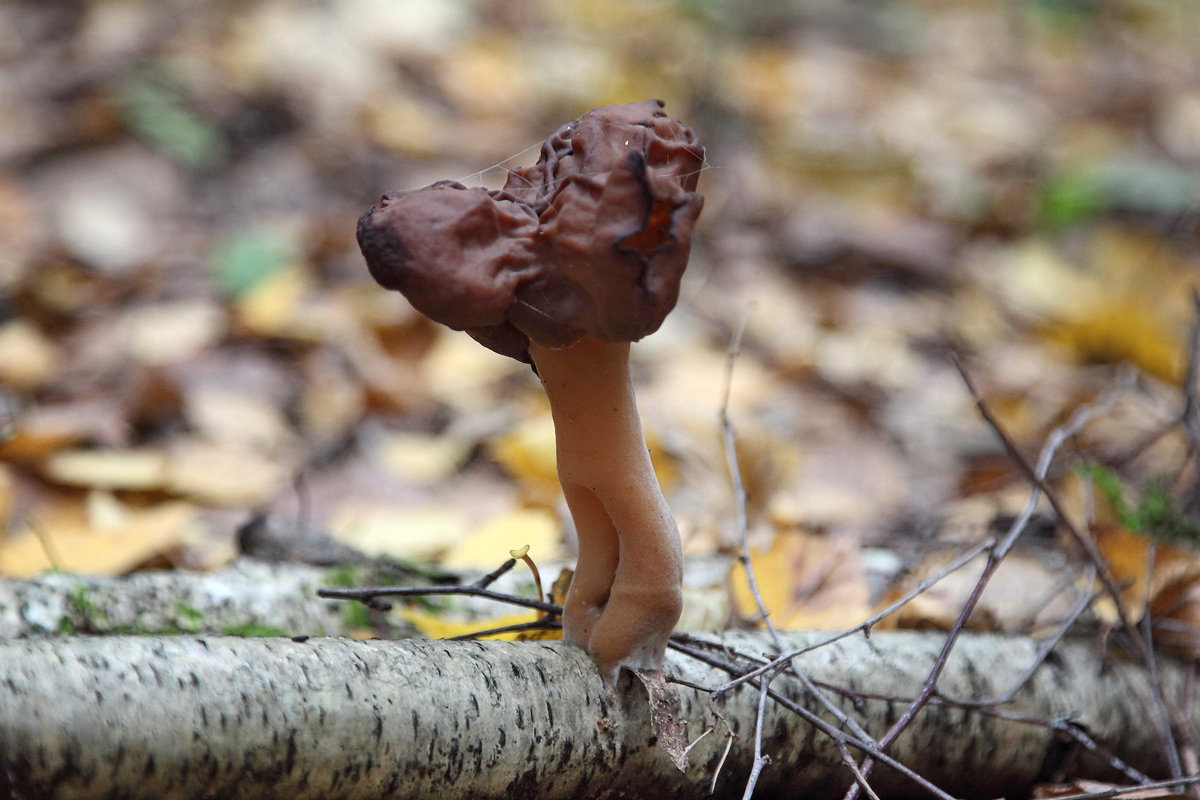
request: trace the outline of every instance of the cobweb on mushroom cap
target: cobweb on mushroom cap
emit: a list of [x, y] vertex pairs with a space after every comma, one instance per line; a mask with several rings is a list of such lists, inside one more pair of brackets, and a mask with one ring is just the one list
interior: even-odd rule
[[359, 241], [373, 276], [384, 286], [402, 291], [418, 310], [437, 321], [465, 331], [490, 348], [528, 363], [530, 339], [550, 347], [567, 347], [586, 334], [612, 341], [634, 341], [656, 330], [677, 300], [679, 283], [689, 255], [692, 231], [704, 200], [695, 190], [705, 153], [693, 131], [663, 113], [661, 100], [598, 108], [564, 126], [547, 139], [534, 166], [512, 170], [504, 189], [491, 191], [450, 182], [385, 197], [359, 221]]

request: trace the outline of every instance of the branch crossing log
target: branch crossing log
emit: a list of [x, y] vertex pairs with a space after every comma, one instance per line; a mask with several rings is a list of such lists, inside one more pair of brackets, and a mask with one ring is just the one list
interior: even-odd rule
[[[597, 796], [704, 797], [727, 742], [704, 694], [681, 688], [682, 712], [694, 740], [709, 725], [717, 729], [691, 749], [689, 772], [681, 774], [651, 734], [645, 689], [626, 674], [612, 695], [583, 651], [555, 642], [481, 642], [246, 639], [227, 637], [71, 637], [0, 641], [0, 796], [96, 798], [378, 798], [389, 797], [568, 798]], [[922, 712], [891, 753], [908, 766], [955, 795], [985, 797], [1024, 793], [1039, 777], [1069, 764], [1076, 774], [1102, 775], [1099, 762], [1080, 755], [1047, 728], [960, 708], [933, 706]], [[1041, 717], [1069, 715], [1095, 739], [1150, 775], [1162, 772], [1149, 714], [1150, 682], [1145, 670], [1098, 654], [1084, 643], [1063, 643], [1003, 710]], [[849, 638], [796, 659], [809, 676], [869, 695], [913, 696], [930, 669], [944, 635], [899, 632]], [[795, 714], [768, 703], [762, 747], [772, 760], [760, 777], [756, 796], [837, 796], [850, 778], [834, 745]], [[982, 697], [1003, 693], [1035, 657], [1036, 641], [995, 636], [963, 636], [939, 686], [949, 696]], [[717, 781], [717, 796], [740, 796], [751, 763], [758, 690], [743, 686], [716, 704], [738, 735]], [[900, 701], [834, 699], [876, 736], [904, 710]], [[673, 653], [668, 671], [695, 683], [715, 687], [728, 679], [721, 671]], [[920, 796], [922, 792], [892, 770], [876, 768], [871, 784], [884, 795]], [[772, 688], [829, 719], [794, 679], [779, 677]], [[761, 653], [770, 645], [762, 634], [739, 634], [724, 640], [746, 653]], [[1159, 668], [1169, 694], [1183, 696], [1183, 669], [1165, 660]], [[785, 635], [789, 646], [817, 640], [814, 634]]]

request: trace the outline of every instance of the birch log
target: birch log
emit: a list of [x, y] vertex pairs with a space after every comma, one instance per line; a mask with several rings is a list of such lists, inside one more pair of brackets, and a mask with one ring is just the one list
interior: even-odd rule
[[243, 559], [224, 569], [200, 572], [177, 570], [139, 571], [123, 577], [92, 576], [69, 573], [48, 573], [27, 579], [0, 579], [0, 637], [12, 638], [70, 632], [96, 634], [121, 632], [142, 634], [218, 632], [239, 633], [252, 629], [312, 635], [339, 635], [347, 633], [346, 611], [356, 606], [318, 598], [317, 589], [333, 582], [334, 570], [300, 564], [273, 564]]
[[[601, 796], [704, 797], [727, 742], [704, 694], [682, 689], [682, 709], [692, 737], [716, 725], [691, 751], [691, 769], [682, 775], [653, 740], [644, 690], [629, 677], [609, 695], [584, 653], [555, 642], [482, 643], [162, 637], [66, 637], [0, 641], [0, 796], [95, 798], [378, 798], [389, 797], [568, 798]], [[924, 710], [891, 752], [910, 767], [955, 795], [982, 797], [1019, 793], [1078, 754], [1046, 728], [949, 707]], [[1096, 739], [1144, 771], [1159, 771], [1158, 745], [1150, 730], [1149, 676], [1137, 666], [1102, 658], [1084, 643], [1063, 644], [1004, 710], [1042, 717], [1070, 715]], [[911, 696], [927, 674], [944, 637], [938, 634], [881, 633], [820, 648], [796, 661], [811, 677], [869, 694]], [[833, 743], [796, 715], [768, 703], [763, 744], [772, 761], [761, 774], [757, 796], [837, 796], [850, 779]], [[983, 697], [1006, 691], [1035, 656], [1035, 641], [971, 635], [961, 640], [939, 686], [948, 696]], [[757, 690], [733, 690], [718, 706], [737, 735], [717, 782], [717, 796], [740, 796], [752, 757]], [[837, 704], [877, 737], [903, 711], [902, 703], [863, 699]], [[672, 654], [668, 671], [701, 685], [719, 685], [727, 676], [685, 657]], [[886, 796], [923, 796], [895, 772], [876, 769], [871, 784]], [[827, 716], [795, 680], [778, 678], [773, 686], [799, 704]], [[1163, 662], [1160, 671], [1169, 695], [1182, 695], [1182, 668]], [[747, 653], [767, 650], [767, 640], [748, 633], [726, 639]], [[1098, 764], [1084, 759], [1079, 774], [1094, 773]], [[791, 635], [789, 645], [810, 640], [804, 635]]]

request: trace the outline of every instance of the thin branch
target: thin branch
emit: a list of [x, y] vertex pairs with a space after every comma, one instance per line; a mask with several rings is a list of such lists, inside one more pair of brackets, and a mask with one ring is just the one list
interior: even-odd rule
[[[796, 714], [835, 742], [843, 741], [850, 746], [874, 757], [880, 762], [890, 767], [933, 796], [943, 800], [953, 800], [953, 797], [911, 769], [882, 751], [874, 742], [862, 740], [843, 731], [795, 702], [773, 690], [768, 690], [768, 696], [783, 708]], [[738, 667], [680, 641], [684, 637], [673, 637], [669, 646], [674, 650], [689, 656], [696, 660], [732, 675], [738, 675], [741, 671]], [[701, 645], [712, 647], [714, 643], [701, 641]], [[757, 690], [759, 681], [751, 684]]]
[[317, 593], [320, 597], [334, 599], [354, 599], [379, 608], [378, 598], [389, 597], [416, 597], [432, 595], [455, 595], [479, 597], [518, 606], [539, 610], [550, 614], [561, 615], [562, 607], [551, 602], [540, 601], [491, 590], [486, 587], [514, 567], [517, 561], [511, 557], [499, 567], [473, 583], [468, 585], [403, 587], [389, 586], [346, 588], [321, 588]]
[[743, 794], [743, 800], [749, 800], [752, 796], [760, 774], [764, 766], [770, 763], [770, 758], [762, 753], [762, 728], [770, 682], [769, 678], [765, 678], [760, 681], [759, 699], [756, 712], [754, 746], [754, 757], [750, 773]]
[[729, 414], [729, 406], [734, 366], [740, 351], [741, 343], [749, 317], [748, 311], [740, 321], [731, 340], [726, 363], [719, 416], [722, 430], [725, 455], [735, 497], [736, 528], [738, 533], [740, 548], [739, 560], [742, 566], [759, 615], [779, 650], [783, 649], [779, 635], [762, 598], [751, 561], [748, 541], [747, 496], [741, 476], [734, 429]]
[[1018, 691], [1028, 683], [1050, 654], [1086, 609], [1094, 602], [1096, 595], [1085, 587], [1092, 586], [1096, 571], [1092, 565], [1088, 565], [1079, 599], [1052, 635], [1043, 641], [1029, 666], [1012, 686], [1002, 694], [978, 700], [966, 700], [948, 697], [938, 690], [938, 697], [949, 703], [961, 706], [978, 707], [1002, 705], [1011, 701]]
[[809, 652], [825, 647], [860, 632], [869, 637], [871, 628], [940, 581], [962, 568], [981, 553], [987, 551], [995, 545], [994, 540], [988, 539], [969, 549], [945, 567], [922, 581], [910, 591], [865, 621], [853, 627], [832, 635], [812, 644], [781, 654], [774, 659], [764, 661], [761, 666], [738, 677], [714, 690], [718, 694], [725, 692], [772, 669], [775, 661], [790, 661]]
[[[1074, 542], [1096, 567], [1102, 583], [1113, 599], [1124, 627], [1131, 629], [1130, 615], [1119, 586], [1106, 560], [1093, 541], [1080, 530], [1065, 509], [1057, 494], [1046, 480], [1048, 463], [1058, 445], [1097, 413], [1097, 409], [1104, 406], [1110, 407], [1115, 398], [1104, 397], [1076, 411], [1068, 423], [1052, 433], [1047, 442], [1037, 468], [1031, 465], [983, 399], [961, 361], [956, 357], [953, 362], [959, 372], [981, 415], [1000, 440], [1006, 452], [1037, 490], [1044, 495]], [[1130, 638], [1141, 641], [1136, 635]]]
[[1110, 789], [1057, 796], [1053, 800], [1103, 800], [1107, 798], [1114, 798], [1123, 797], [1127, 795], [1140, 794], [1150, 790], [1163, 789], [1184, 786], [1194, 786], [1200, 783], [1200, 776], [1187, 776], [1157, 781], [1126, 787], [1114, 787]]
[[[916, 716], [935, 694], [938, 682], [953, 649], [982, 596], [984, 590], [1004, 558], [1024, 531], [1036, 505], [1037, 492], [1044, 494], [1066, 526], [1072, 529], [1074, 537], [1085, 552], [1094, 553], [1093, 563], [1114, 596], [1123, 620], [1128, 620], [1116, 582], [1093, 542], [1082, 535], [1067, 516], [1046, 481], [1046, 476], [1058, 448], [1103, 405], [1099, 401], [1076, 411], [1066, 425], [1053, 431], [1043, 448], [1036, 470], [1028, 461], [1008, 435], [981, 396], [961, 360], [955, 357], [953, 362], [982, 416], [998, 435], [1006, 450], [1035, 486], [1025, 510], [1014, 523], [997, 548], [988, 554], [988, 559], [980, 576], [947, 635], [944, 645], [918, 695], [904, 712], [879, 741], [881, 749], [888, 749], [912, 723]], [[872, 757], [867, 757], [860, 768], [865, 776], [869, 776], [873, 766]], [[845, 800], [855, 800], [859, 792], [857, 783], [848, 790]], [[1110, 405], [1114, 399], [1105, 399]]]
[[453, 641], [463, 641], [510, 633], [521, 633], [530, 631], [561, 630], [561, 621], [547, 617], [522, 623], [516, 623], [454, 636], [446, 638]]

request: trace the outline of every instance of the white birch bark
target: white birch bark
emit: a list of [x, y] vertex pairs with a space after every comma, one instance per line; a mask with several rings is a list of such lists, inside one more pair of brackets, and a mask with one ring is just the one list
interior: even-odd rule
[[225, 569], [201, 572], [146, 570], [122, 577], [94, 576], [66, 573], [49, 573], [26, 579], [0, 579], [0, 637], [10, 638], [68, 633], [96, 634], [118, 632], [141, 634], [244, 631], [270, 629], [296, 635], [341, 635], [347, 633], [347, 612], [357, 606], [316, 597], [317, 588], [330, 585], [332, 569], [296, 564], [273, 564], [243, 558]]
[[[681, 774], [652, 739], [644, 691], [625, 675], [615, 695], [606, 695], [598, 673], [583, 652], [556, 642], [481, 643], [161, 637], [68, 637], [0, 641], [0, 796], [96, 798], [369, 798], [391, 797], [574, 798], [614, 793], [640, 797], [704, 797], [726, 744], [720, 728], [694, 747], [688, 774]], [[1077, 752], [1045, 728], [954, 708], [934, 707], [922, 713], [891, 753], [950, 793], [989, 797], [1018, 793]], [[1149, 680], [1144, 669], [1101, 657], [1084, 643], [1063, 644], [1005, 710], [1040, 716], [1072, 715], [1091, 735], [1143, 770], [1157, 770], [1158, 748], [1148, 721]], [[797, 659], [809, 676], [867, 693], [911, 696], [927, 674], [943, 639], [942, 634], [884, 633], [845, 640]], [[794, 714], [768, 702], [762, 747], [772, 760], [760, 776], [757, 796], [835, 796], [850, 778], [832, 742]], [[978, 698], [1004, 692], [1035, 656], [1035, 641], [994, 636], [965, 636], [940, 683], [946, 694]], [[716, 795], [740, 796], [751, 761], [757, 690], [734, 690], [719, 706], [739, 736], [720, 773]], [[837, 704], [877, 736], [904, 710], [901, 703], [869, 700]], [[705, 696], [682, 688], [682, 711], [693, 737], [717, 722]], [[725, 674], [672, 653], [668, 670], [698, 684], [720, 685]], [[920, 796], [911, 784], [879, 767], [871, 782], [882, 793]], [[779, 677], [773, 686], [814, 712], [820, 707], [794, 680]], [[1166, 661], [1160, 668], [1169, 693], [1182, 694], [1182, 668]], [[747, 634], [726, 639], [749, 653], [768, 648], [765, 637]], [[790, 645], [813, 637], [789, 635]]]

